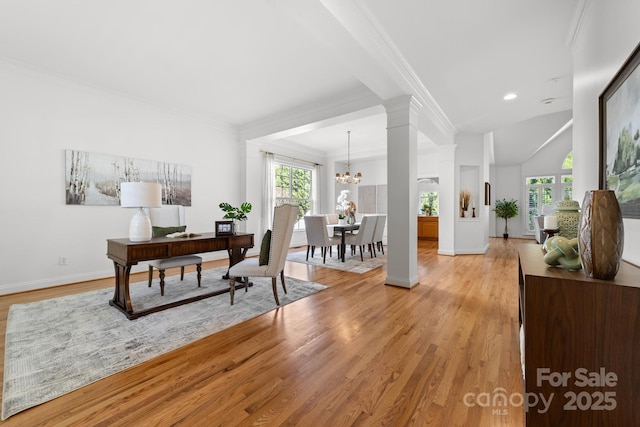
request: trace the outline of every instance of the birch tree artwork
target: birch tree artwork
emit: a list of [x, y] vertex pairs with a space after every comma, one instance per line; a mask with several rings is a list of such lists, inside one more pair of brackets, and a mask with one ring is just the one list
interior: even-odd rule
[[120, 204], [120, 183], [125, 182], [153, 182], [161, 184], [163, 204], [191, 206], [191, 166], [103, 154], [72, 150], [65, 150], [65, 171], [66, 205], [112, 205], [116, 206]]

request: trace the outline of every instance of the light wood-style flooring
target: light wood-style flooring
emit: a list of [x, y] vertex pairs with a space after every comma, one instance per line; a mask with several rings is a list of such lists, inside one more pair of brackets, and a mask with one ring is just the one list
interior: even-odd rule
[[[419, 241], [418, 255], [420, 284], [409, 290], [385, 285], [386, 269], [381, 267], [363, 275], [287, 262], [284, 274], [329, 285], [328, 289], [238, 325], [9, 418], [0, 426], [120, 426], [283, 426], [523, 426], [524, 408], [467, 406], [478, 393], [522, 393], [518, 336], [517, 245], [529, 242], [521, 239], [491, 239], [487, 255], [437, 256], [435, 242]], [[4, 355], [4, 335], [9, 305], [113, 286], [113, 278], [0, 297], [1, 350]], [[208, 268], [226, 264], [218, 261], [208, 263]], [[145, 280], [143, 273], [131, 280]]]

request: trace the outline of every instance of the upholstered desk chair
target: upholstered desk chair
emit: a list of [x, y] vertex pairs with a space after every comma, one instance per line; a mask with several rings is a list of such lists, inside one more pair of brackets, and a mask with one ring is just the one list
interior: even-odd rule
[[[186, 228], [185, 221], [184, 207], [180, 205], [164, 205], [160, 208], [153, 208], [149, 209], [149, 214], [153, 230], [153, 237], [158, 237], [178, 231], [185, 231]], [[164, 286], [165, 272], [166, 268], [181, 267], [181, 272], [180, 280], [183, 280], [185, 266], [192, 265], [196, 265], [198, 286], [201, 287], [201, 273], [202, 257], [195, 255], [187, 255], [182, 256], [149, 261], [149, 271], [148, 286], [151, 287], [153, 276], [153, 268], [159, 269], [161, 296], [164, 296]]]
[[[376, 225], [374, 231], [372, 242], [374, 243], [374, 249], [375, 247], [384, 254], [383, 241], [384, 230], [386, 222], [386, 215], [380, 214], [376, 216]], [[373, 254], [376, 255], [374, 250]]]
[[341, 237], [329, 236], [328, 232], [326, 215], [308, 215], [304, 217], [307, 240], [307, 247], [306, 260], [308, 261], [310, 249], [313, 258], [315, 248], [318, 247], [321, 249], [321, 254], [323, 258], [323, 263], [326, 263], [326, 257], [327, 249], [329, 249], [330, 257], [333, 244], [340, 247], [341, 241]]
[[375, 216], [366, 215], [362, 217], [359, 229], [357, 234], [349, 234], [345, 236], [345, 245], [358, 246], [360, 250], [361, 260], [363, 262], [363, 250], [365, 245], [368, 245], [370, 252], [371, 258], [373, 258], [373, 236], [377, 220]]
[[[268, 259], [256, 258], [248, 258], [234, 265], [229, 269], [230, 283], [230, 296], [231, 306], [234, 302], [235, 281], [237, 277], [243, 277], [247, 285], [249, 277], [272, 277], [272, 288], [276, 304], [280, 305], [276, 286], [277, 276], [280, 275], [283, 289], [285, 293], [287, 292], [284, 278], [284, 267], [288, 252], [294, 226], [300, 208], [296, 205], [285, 204], [274, 208], [273, 224], [269, 244]], [[245, 285], [245, 293], [249, 287]]]
[[544, 231], [544, 215], [534, 216], [532, 217], [534, 228], [535, 238], [538, 243], [543, 244], [547, 237], [546, 233]]

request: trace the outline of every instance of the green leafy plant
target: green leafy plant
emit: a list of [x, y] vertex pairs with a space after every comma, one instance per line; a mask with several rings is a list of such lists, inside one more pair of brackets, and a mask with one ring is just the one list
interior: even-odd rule
[[496, 200], [495, 204], [495, 208], [493, 209], [496, 213], [497, 217], [505, 219], [505, 227], [503, 237], [508, 239], [508, 231], [507, 222], [509, 218], [512, 218], [518, 215], [518, 208], [517, 201], [513, 199], [507, 201], [505, 198], [501, 200]]
[[219, 203], [219, 207], [225, 212], [224, 219], [230, 219], [240, 221], [244, 221], [248, 219], [247, 214], [251, 212], [252, 208], [251, 203], [245, 202], [240, 205], [240, 207], [232, 207], [229, 203]]

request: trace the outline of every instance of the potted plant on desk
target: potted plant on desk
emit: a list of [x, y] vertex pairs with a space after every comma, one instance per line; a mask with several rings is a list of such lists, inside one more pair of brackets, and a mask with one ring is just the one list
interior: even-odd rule
[[247, 214], [251, 212], [252, 208], [252, 203], [244, 202], [238, 207], [234, 207], [227, 203], [224, 202], [219, 204], [219, 207], [225, 212], [224, 219], [229, 219], [233, 220], [234, 224], [233, 230], [234, 234], [237, 230], [237, 225], [238, 221], [244, 221], [248, 219]]
[[493, 209], [496, 213], [497, 217], [505, 219], [505, 227], [503, 235], [503, 238], [508, 239], [508, 233], [507, 222], [509, 218], [512, 218], [518, 215], [518, 208], [517, 201], [513, 199], [508, 201], [505, 199], [495, 201], [495, 208]]

